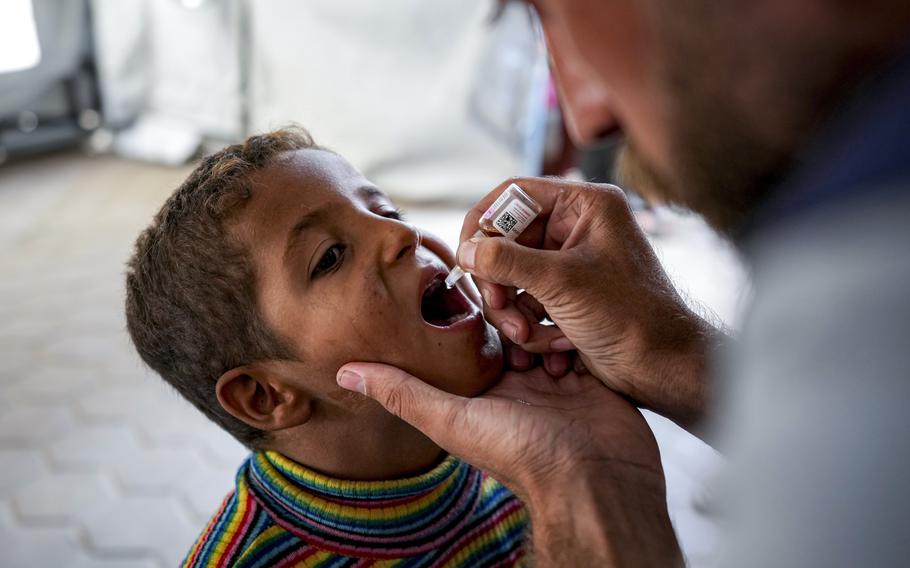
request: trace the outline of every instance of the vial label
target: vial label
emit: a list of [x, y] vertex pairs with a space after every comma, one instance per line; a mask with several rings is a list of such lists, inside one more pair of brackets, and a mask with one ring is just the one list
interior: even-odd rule
[[537, 214], [532, 209], [517, 199], [513, 199], [507, 206], [492, 219], [492, 224], [498, 232], [509, 238], [515, 239], [524, 231]]
[[[489, 208], [484, 212], [479, 221], [480, 230], [474, 233], [473, 238], [493, 236], [494, 233], [499, 233], [509, 239], [516, 239], [531, 223], [542, 210], [540, 205], [517, 185], [512, 182], [497, 198]], [[457, 266], [450, 273], [445, 282], [447, 288], [452, 288], [458, 280], [464, 276], [464, 270]]]
[[490, 207], [485, 211], [481, 219], [481, 222], [490, 223], [492, 218], [510, 197], [509, 187], [507, 190], [500, 194]]

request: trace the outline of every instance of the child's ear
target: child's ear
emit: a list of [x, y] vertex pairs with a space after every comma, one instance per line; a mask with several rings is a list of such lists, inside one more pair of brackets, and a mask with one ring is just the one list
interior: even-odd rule
[[289, 382], [280, 364], [273, 362], [264, 362], [238, 367], [225, 372], [216, 382], [216, 394], [219, 402], [226, 411], [246, 424], [265, 431], [276, 431], [301, 425], [307, 422], [312, 415], [313, 400], [310, 396]]

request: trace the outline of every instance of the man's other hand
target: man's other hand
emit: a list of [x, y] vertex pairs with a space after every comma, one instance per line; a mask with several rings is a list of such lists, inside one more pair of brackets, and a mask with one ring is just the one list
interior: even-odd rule
[[509, 488], [527, 504], [531, 513], [537, 559], [545, 565], [596, 565], [624, 565], [647, 558], [660, 565], [676, 565], [680, 557], [666, 507], [664, 479], [656, 440], [640, 412], [627, 400], [604, 386], [596, 377], [571, 372], [557, 379], [540, 367], [523, 372], [507, 371], [497, 385], [477, 398], [466, 398], [443, 392], [394, 367], [375, 363], [350, 363], [339, 369], [338, 383], [345, 388], [366, 394], [394, 414], [416, 427], [449, 452], [486, 471]]

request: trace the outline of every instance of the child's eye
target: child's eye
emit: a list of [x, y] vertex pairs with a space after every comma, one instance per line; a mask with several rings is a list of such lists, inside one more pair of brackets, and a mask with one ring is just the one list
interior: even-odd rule
[[311, 277], [315, 278], [323, 274], [327, 273], [336, 268], [340, 265], [346, 249], [344, 245], [340, 244], [335, 244], [328, 248], [322, 256], [317, 264], [314, 268]]
[[387, 209], [379, 212], [380, 215], [384, 217], [400, 221], [404, 219], [404, 215], [401, 209]]

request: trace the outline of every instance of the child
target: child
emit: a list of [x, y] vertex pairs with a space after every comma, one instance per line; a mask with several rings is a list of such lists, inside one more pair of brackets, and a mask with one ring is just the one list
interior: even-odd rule
[[334, 380], [338, 368], [349, 361], [376, 361], [396, 365], [447, 391], [467, 396], [477, 395], [496, 382], [502, 367], [501, 343], [495, 331], [483, 318], [477, 293], [464, 281], [450, 291], [441, 282], [455, 262], [451, 251], [436, 238], [407, 224], [385, 195], [335, 153], [316, 146], [305, 130], [290, 128], [252, 137], [206, 158], [168, 200], [139, 239], [128, 269], [126, 310], [129, 330], [141, 358], [201, 411], [254, 451], [238, 471], [235, 490], [229, 495], [188, 554], [184, 566], [510, 566], [524, 562], [527, 515], [521, 503], [494, 479], [445, 453], [429, 439], [367, 398], [341, 389]]

